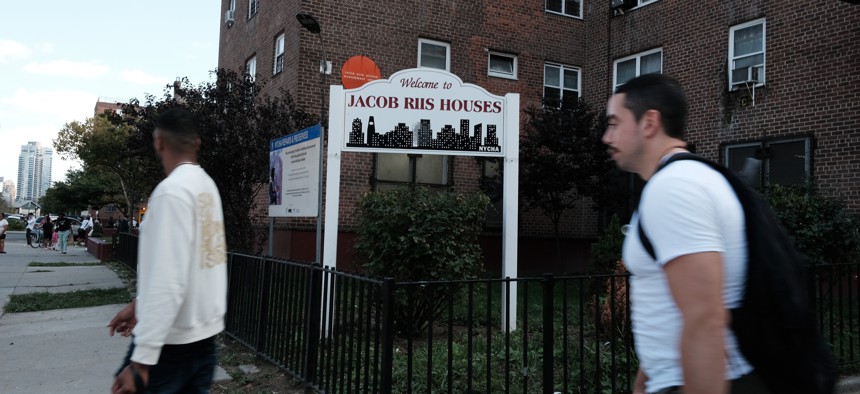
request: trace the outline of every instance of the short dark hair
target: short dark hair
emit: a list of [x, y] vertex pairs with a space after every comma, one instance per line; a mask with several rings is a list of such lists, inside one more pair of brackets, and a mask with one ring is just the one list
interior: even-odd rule
[[652, 109], [660, 112], [662, 121], [667, 135], [674, 138], [683, 139], [688, 115], [688, 102], [683, 88], [679, 82], [673, 78], [662, 74], [645, 74], [635, 78], [615, 89], [616, 94], [625, 94], [624, 106], [632, 111], [637, 121], [641, 119], [645, 112]]
[[175, 151], [190, 151], [194, 146], [196, 141], [199, 136], [199, 125], [197, 117], [191, 112], [183, 108], [172, 108], [160, 114], [154, 123], [155, 128], [163, 133], [163, 137], [169, 148]]

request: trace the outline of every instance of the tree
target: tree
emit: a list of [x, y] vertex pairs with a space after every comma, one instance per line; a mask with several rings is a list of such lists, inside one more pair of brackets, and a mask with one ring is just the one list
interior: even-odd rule
[[606, 126], [583, 99], [569, 99], [560, 104], [547, 102], [540, 108], [532, 107], [526, 110], [525, 132], [520, 143], [520, 192], [526, 205], [537, 208], [550, 219], [555, 237], [559, 264], [561, 264], [560, 225], [564, 211], [574, 207], [583, 197], [598, 201], [606, 194], [607, 176], [612, 167], [601, 138]]
[[123, 200], [120, 187], [116, 178], [109, 173], [91, 170], [87, 168], [69, 170], [66, 175], [66, 181], [56, 182], [46, 192], [45, 196], [41, 197], [39, 201], [44, 212], [60, 213], [76, 213], [86, 209], [98, 209], [109, 204], [120, 206]]
[[220, 191], [224, 212], [228, 249], [249, 252], [259, 248], [260, 238], [265, 234], [257, 224], [262, 222], [262, 218], [252, 216], [257, 212], [255, 198], [267, 183], [269, 142], [273, 139], [310, 126], [318, 120], [297, 106], [288, 92], [281, 90], [276, 97], [258, 95], [263, 83], [259, 77], [254, 82], [232, 70], [216, 70], [216, 81], [193, 86], [186, 78], [181, 81], [175, 96], [166, 91], [161, 100], [149, 95], [144, 104], [134, 101], [122, 107], [121, 115], [113, 116], [113, 122], [130, 125], [127, 143], [130, 153], [132, 147], [145, 147], [153, 161], [152, 142], [153, 122], [162, 111], [177, 106], [185, 107], [200, 118], [202, 143], [198, 158], [200, 164], [214, 180]]
[[[135, 130], [118, 115], [102, 114], [82, 122], [72, 122], [65, 125], [54, 141], [54, 145], [59, 154], [68, 159], [80, 159], [84, 164], [87, 174], [98, 176], [108, 175], [111, 179], [102, 177], [96, 182], [109, 187], [114, 180], [115, 190], [101, 190], [104, 195], [120, 195], [119, 204], [120, 210], [127, 216], [133, 214], [137, 205], [151, 192], [161, 173], [150, 147], [148, 154], [130, 138]], [[81, 179], [94, 181], [94, 177]], [[61, 193], [59, 197], [64, 197], [66, 193]], [[95, 202], [87, 200], [88, 204]]]

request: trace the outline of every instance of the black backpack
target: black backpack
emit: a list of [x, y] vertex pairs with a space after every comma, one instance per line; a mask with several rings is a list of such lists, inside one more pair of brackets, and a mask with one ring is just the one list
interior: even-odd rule
[[[660, 166], [657, 171], [678, 160], [692, 160], [704, 163], [725, 177], [735, 192], [743, 208], [746, 226], [748, 249], [747, 277], [741, 306], [731, 311], [731, 327], [737, 339], [740, 351], [773, 393], [823, 394], [833, 393], [837, 377], [835, 360], [818, 329], [816, 317], [808, 295], [807, 259], [796, 249], [792, 240], [775, 216], [766, 200], [727, 168], [691, 153], [680, 153], [674, 155]], [[643, 245], [651, 257], [655, 258], [654, 250], [642, 227], [640, 218], [638, 232]]]

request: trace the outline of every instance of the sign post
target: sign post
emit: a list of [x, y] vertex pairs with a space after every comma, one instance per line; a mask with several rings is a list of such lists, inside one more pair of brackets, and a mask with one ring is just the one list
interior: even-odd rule
[[[503, 277], [517, 278], [519, 127], [519, 94], [494, 95], [477, 85], [464, 83], [456, 75], [440, 70], [422, 68], [402, 70], [385, 79], [371, 81], [358, 88], [346, 90], [341, 86], [331, 86], [329, 118], [326, 215], [324, 265], [328, 267], [336, 267], [339, 205], [341, 152], [398, 153], [499, 157], [504, 159]], [[502, 289], [502, 328], [516, 329], [516, 283], [510, 283], [510, 289]], [[506, 305], [507, 299], [504, 290], [510, 291], [510, 305]]]

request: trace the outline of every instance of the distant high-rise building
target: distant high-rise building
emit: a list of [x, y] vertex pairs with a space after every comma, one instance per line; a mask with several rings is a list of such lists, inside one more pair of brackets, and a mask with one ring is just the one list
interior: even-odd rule
[[15, 182], [10, 179], [5, 179], [2, 177], [0, 177], [0, 185], [2, 185], [2, 193], [0, 193], [7, 204], [13, 204], [16, 194]]
[[52, 156], [53, 152], [51, 148], [43, 147], [37, 142], [29, 142], [21, 147], [21, 152], [19, 156], [18, 176], [16, 201], [32, 201], [44, 196], [46, 191], [51, 185]]

